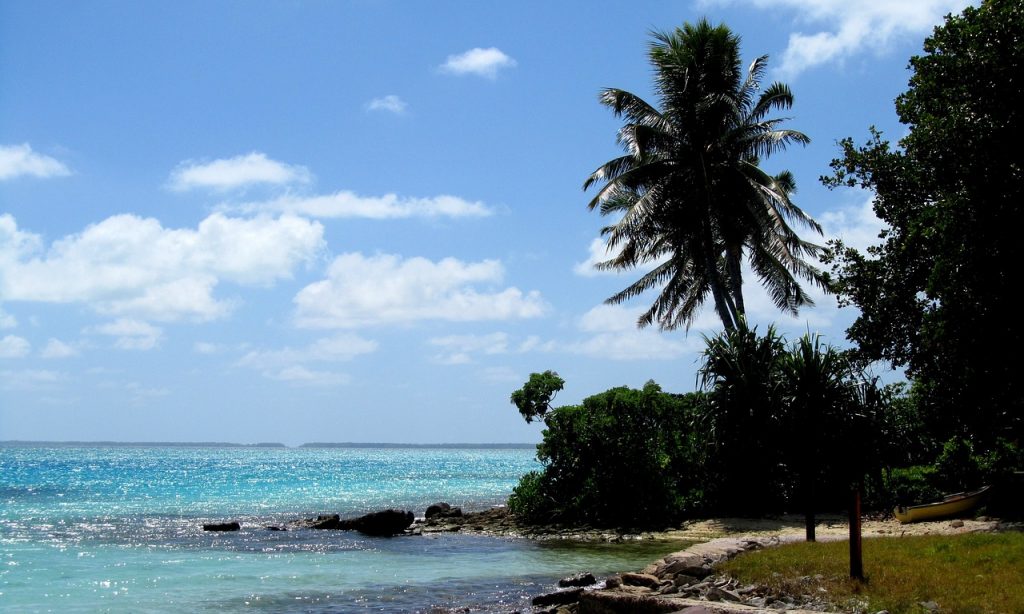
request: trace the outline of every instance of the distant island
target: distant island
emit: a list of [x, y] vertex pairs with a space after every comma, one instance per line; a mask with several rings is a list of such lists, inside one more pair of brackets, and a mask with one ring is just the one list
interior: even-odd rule
[[357, 448], [364, 449], [368, 448], [401, 449], [531, 449], [536, 449], [536, 444], [530, 443], [427, 443], [423, 444], [405, 443], [361, 443], [353, 442], [333, 443], [315, 442], [302, 444], [300, 448]]
[[[286, 444], [274, 442], [264, 442], [248, 444], [225, 442], [130, 442], [108, 441], [42, 441], [8, 440], [0, 442], [0, 447], [181, 447], [204, 448], [290, 448]], [[536, 444], [530, 443], [372, 443], [347, 442], [337, 443], [323, 442], [303, 443], [299, 448], [339, 448], [362, 449], [527, 449], [531, 450], [536, 448]]]

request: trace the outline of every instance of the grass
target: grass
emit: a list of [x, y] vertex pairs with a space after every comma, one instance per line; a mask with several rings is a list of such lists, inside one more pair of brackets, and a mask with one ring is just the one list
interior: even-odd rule
[[1024, 614], [1024, 532], [863, 539], [864, 582], [849, 579], [849, 542], [798, 543], [747, 553], [721, 565], [719, 569], [744, 582], [763, 584], [782, 594], [828, 596], [832, 604], [844, 611], [888, 611], [892, 614], [919, 614], [927, 611], [920, 603], [935, 602], [942, 614]]

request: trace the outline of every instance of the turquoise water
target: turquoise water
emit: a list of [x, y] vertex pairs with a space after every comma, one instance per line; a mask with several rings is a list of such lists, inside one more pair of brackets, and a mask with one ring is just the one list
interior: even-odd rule
[[[410, 509], [421, 516], [427, 505], [441, 500], [473, 511], [504, 502], [520, 475], [537, 467], [532, 450], [400, 449], [327, 449], [123, 447], [0, 447], [0, 612], [75, 611], [173, 612], [184, 611], [417, 612], [460, 610], [504, 612], [528, 609], [530, 596], [551, 590], [559, 577], [585, 569], [601, 574], [638, 568], [671, 549], [663, 544], [597, 545], [554, 543], [453, 534], [372, 538], [341, 531], [267, 531], [264, 526], [328, 512], [351, 516], [386, 508]], [[203, 533], [202, 523], [240, 520], [244, 529], [236, 533]]]

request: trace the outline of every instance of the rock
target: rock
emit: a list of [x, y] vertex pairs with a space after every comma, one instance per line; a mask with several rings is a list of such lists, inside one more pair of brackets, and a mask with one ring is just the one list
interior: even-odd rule
[[699, 582], [699, 578], [692, 576], [684, 574], [679, 574], [674, 577], [673, 583], [677, 586], [687, 586], [695, 584]]
[[653, 570], [653, 574], [660, 578], [666, 578], [673, 577], [679, 574], [684, 574], [700, 578], [704, 578], [712, 573], [711, 567], [705, 566], [705, 561], [702, 556], [691, 554], [680, 555], [668, 557], [661, 563], [656, 565]]
[[659, 578], [653, 575], [641, 573], [623, 573], [621, 576], [622, 583], [626, 585], [635, 586], [643, 586], [649, 588], [656, 589], [660, 587], [661, 581]]
[[592, 573], [586, 572], [582, 572], [559, 580], [558, 586], [563, 588], [568, 587], [581, 587], [588, 586], [598, 583], [595, 577]]
[[732, 591], [716, 587], [710, 587], [705, 597], [710, 601], [727, 601], [739, 603], [741, 599], [739, 595]]
[[956, 528], [961, 528], [965, 525], [964, 524], [963, 520], [962, 520], [956, 519], [958, 520], [953, 520], [950, 524], [951, 527]]
[[674, 612], [679, 611], [679, 605], [670, 598], [661, 598], [624, 593], [604, 591], [583, 591], [579, 598], [580, 605], [579, 612], [583, 614], [656, 614]]
[[371, 513], [355, 519], [339, 521], [339, 528], [355, 530], [367, 535], [376, 536], [392, 536], [404, 532], [414, 521], [414, 512], [389, 509]]
[[558, 591], [534, 597], [531, 603], [534, 606], [541, 607], [563, 605], [577, 602], [583, 592], [583, 588], [574, 588], [564, 591]]
[[429, 506], [426, 510], [424, 518], [429, 519], [441, 514], [443, 514], [451, 510], [450, 504], [443, 502], [439, 502]]
[[925, 609], [931, 612], [935, 612], [939, 610], [939, 605], [934, 601], [924, 601], [917, 604]]
[[239, 522], [229, 522], [227, 523], [217, 523], [203, 524], [203, 530], [206, 531], [222, 532], [239, 531], [241, 527]]
[[617, 575], [609, 577], [605, 581], [605, 587], [608, 589], [614, 589], [619, 588], [622, 584], [622, 578]]
[[337, 513], [333, 515], [318, 515], [316, 519], [310, 519], [302, 522], [302, 526], [313, 529], [328, 530], [338, 530], [342, 528], [341, 526], [340, 517]]
[[285, 527], [273, 525], [269, 525], [264, 528], [269, 531], [287, 531], [287, 528]]

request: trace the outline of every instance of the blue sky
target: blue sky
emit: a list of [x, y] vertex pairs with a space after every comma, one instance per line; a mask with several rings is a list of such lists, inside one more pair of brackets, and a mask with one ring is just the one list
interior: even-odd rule
[[[627, 88], [651, 101], [648, 33], [706, 17], [739, 33], [745, 59], [770, 54], [770, 80], [784, 80], [796, 94], [789, 125], [810, 135], [812, 143], [769, 159], [766, 168], [793, 170], [798, 183], [797, 202], [833, 235], [863, 247], [880, 229], [865, 192], [825, 190], [818, 181], [846, 135], [863, 142], [873, 124], [894, 141], [903, 135], [892, 101], [907, 86], [907, 61], [943, 16], [969, 4], [961, 1], [708, 0], [700, 2], [393, 2], [384, 0], [259, 2], [0, 2], [0, 439], [194, 441], [526, 442], [539, 440], [539, 427], [524, 424], [507, 398], [531, 372], [554, 368], [568, 383], [556, 401], [569, 404], [614, 385], [639, 386], [651, 378], [672, 392], [694, 390], [703, 334], [714, 334], [720, 326], [709, 311], [690, 331], [637, 330], [633, 323], [646, 301], [611, 307], [601, 303], [634, 277], [596, 273], [589, 264], [604, 255], [597, 233], [605, 220], [587, 209], [581, 182], [601, 163], [618, 155], [615, 118], [596, 101], [601, 87]], [[748, 288], [748, 310], [762, 328], [772, 321], [793, 338], [810, 329], [839, 345], [853, 314], [825, 296], [795, 319], [774, 312], [756, 287]]]

